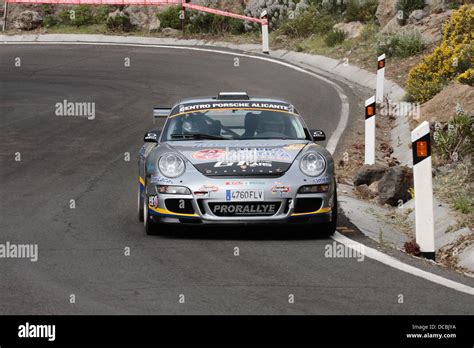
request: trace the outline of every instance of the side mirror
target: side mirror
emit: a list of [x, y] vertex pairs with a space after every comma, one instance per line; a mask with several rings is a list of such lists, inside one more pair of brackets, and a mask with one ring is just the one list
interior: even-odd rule
[[326, 136], [324, 132], [324, 131], [317, 129], [312, 129], [314, 130], [310, 130], [311, 135], [313, 139], [313, 141], [324, 141], [326, 140]]
[[150, 131], [145, 134], [144, 138], [144, 142], [147, 143], [158, 143], [161, 134], [161, 130], [157, 130], [159, 131]]

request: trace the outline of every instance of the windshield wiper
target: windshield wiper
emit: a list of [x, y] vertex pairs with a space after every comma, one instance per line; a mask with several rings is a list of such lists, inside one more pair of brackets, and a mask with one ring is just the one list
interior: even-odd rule
[[187, 139], [185, 138], [198, 139], [202, 139], [221, 140], [226, 140], [227, 138], [220, 136], [207, 134], [197, 133], [188, 133], [186, 134], [173, 134], [172, 133], [171, 138], [180, 138]]

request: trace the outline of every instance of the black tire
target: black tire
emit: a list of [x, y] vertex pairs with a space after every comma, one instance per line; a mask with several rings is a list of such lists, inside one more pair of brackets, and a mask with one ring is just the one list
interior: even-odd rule
[[148, 207], [146, 203], [146, 199], [144, 199], [143, 206], [143, 220], [145, 232], [148, 235], [155, 235], [157, 234], [156, 229], [156, 225], [152, 220], [149, 214]]
[[141, 192], [141, 183], [138, 190], [138, 199], [137, 197], [138, 204], [137, 202], [138, 208], [137, 206], [138, 214], [138, 218], [140, 222], [144, 222], [143, 202], [143, 198]]
[[331, 222], [325, 223], [324, 226], [324, 234], [327, 236], [331, 236], [335, 233], [337, 226], [338, 208], [337, 191], [336, 184], [334, 184], [334, 203], [333, 208], [331, 214]]

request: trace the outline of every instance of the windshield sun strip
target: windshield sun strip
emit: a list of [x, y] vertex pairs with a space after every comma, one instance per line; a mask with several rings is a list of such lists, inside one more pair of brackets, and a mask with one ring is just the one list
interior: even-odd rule
[[299, 116], [299, 114], [285, 110], [270, 109], [262, 108], [209, 108], [211, 109], [193, 110], [177, 114], [171, 115], [170, 114], [169, 118], [173, 118], [179, 116], [196, 113], [205, 113], [211, 111], [222, 111], [241, 110], [262, 111], [268, 111], [284, 113]]

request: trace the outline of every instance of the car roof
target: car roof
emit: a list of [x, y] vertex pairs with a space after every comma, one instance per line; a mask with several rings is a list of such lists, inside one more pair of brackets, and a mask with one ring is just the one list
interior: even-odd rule
[[237, 99], [233, 100], [225, 99], [224, 98], [220, 99], [216, 97], [211, 97], [207, 96], [204, 97], [185, 98], [179, 101], [175, 106], [181, 104], [201, 103], [210, 102], [214, 102], [218, 101], [227, 102], [231, 101], [234, 102], [249, 102], [247, 101], [256, 102], [267, 102], [282, 103], [292, 105], [289, 101], [282, 99], [271, 98], [265, 97], [252, 97], [248, 99]]

